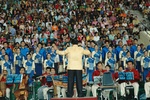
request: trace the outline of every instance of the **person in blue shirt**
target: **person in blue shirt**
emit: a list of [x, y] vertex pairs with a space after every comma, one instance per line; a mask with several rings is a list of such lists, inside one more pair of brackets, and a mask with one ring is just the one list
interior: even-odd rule
[[102, 55], [103, 63], [105, 61], [106, 55], [106, 54], [109, 50], [109, 41], [105, 41], [105, 45], [102, 49]]
[[110, 71], [113, 73], [115, 72], [116, 64], [116, 60], [112, 57], [112, 53], [110, 52], [109, 51], [107, 57], [105, 61], [105, 66], [108, 65], [110, 65], [111, 69]]
[[147, 80], [146, 79], [146, 77], [148, 73], [150, 70], [150, 57], [148, 55], [148, 51], [146, 51], [145, 50], [144, 55], [141, 59], [141, 63], [143, 75], [143, 81]]
[[54, 62], [51, 58], [51, 55], [49, 54], [47, 54], [47, 59], [44, 60], [44, 68], [46, 72], [46, 69], [47, 67], [54, 68]]
[[90, 82], [94, 79], [92, 79], [92, 75], [95, 69], [96, 64], [95, 61], [95, 60], [92, 56], [91, 54], [89, 57], [85, 59], [85, 67], [87, 68], [88, 82]]
[[5, 42], [3, 43], [6, 54], [9, 56], [9, 60], [13, 63], [13, 53], [11, 49], [9, 47], [8, 49], [8, 44], [9, 43]]
[[102, 63], [102, 53], [98, 47], [99, 46], [95, 45], [95, 49], [92, 53], [92, 57], [96, 60], [95, 61], [96, 64], [101, 61]]
[[20, 50], [21, 49], [17, 48], [17, 51], [15, 55], [14, 56], [14, 63], [15, 69], [15, 73], [18, 74], [20, 73], [20, 68], [23, 67], [23, 63], [24, 59], [23, 55], [21, 55]]
[[116, 51], [116, 56], [118, 62], [119, 60], [119, 55], [121, 50], [122, 52], [123, 48], [123, 43], [121, 39], [118, 43], [119, 44], [116, 48], [115, 53]]
[[5, 49], [3, 48], [1, 49], [0, 60], [0, 75], [2, 72], [2, 61], [6, 60], [5, 59], [5, 54], [6, 56]]
[[[149, 57], [150, 55], [150, 44], [149, 44], [146, 49], [148, 52]], [[149, 39], [149, 41], [150, 41], [150, 40]]]
[[39, 52], [43, 57], [44, 61], [46, 58], [46, 52], [44, 48], [42, 47], [42, 43], [38, 43], [38, 47], [40, 51]]
[[134, 39], [134, 46], [133, 44], [130, 48], [130, 53], [132, 58], [134, 58], [134, 52], [137, 51], [137, 47], [138, 41], [137, 39]]
[[5, 58], [5, 59], [6, 60], [2, 61], [2, 70], [7, 70], [8, 74], [12, 74], [13, 70], [13, 66], [11, 60], [10, 62], [9, 57], [6, 53]]
[[36, 52], [33, 54], [32, 59], [34, 60], [35, 64], [35, 71], [37, 76], [41, 76], [42, 75], [43, 67], [43, 63], [44, 59], [43, 61], [43, 56], [41, 55], [39, 51], [40, 51], [39, 48], [36, 48]]
[[126, 57], [124, 59], [124, 65], [122, 65], [126, 67], [124, 68], [127, 68], [127, 62], [130, 61], [134, 62], [134, 58], [132, 58], [130, 52], [128, 50]]
[[124, 68], [123, 69], [125, 68], [124, 64], [124, 60], [126, 57], [128, 50], [126, 45], [124, 45], [123, 48], [124, 49], [120, 51], [119, 56], [120, 61], [119, 64], [120, 65]]
[[96, 42], [92, 41], [90, 43], [89, 51], [92, 52], [96, 49], [93, 47], [95, 47], [95, 43]]
[[29, 48], [26, 48], [25, 46], [25, 42], [23, 41], [21, 41], [21, 46], [20, 50], [21, 56], [22, 54], [25, 60], [27, 59], [27, 55], [29, 52]]
[[106, 58], [107, 57], [109, 52], [110, 52], [112, 56], [116, 61], [116, 55], [115, 51], [114, 51], [112, 46], [109, 46], [109, 50], [106, 54]]
[[136, 68], [140, 73], [141, 71], [141, 59], [143, 56], [143, 52], [141, 50], [141, 46], [139, 44], [137, 47], [137, 51], [134, 52], [134, 56]]
[[33, 60], [32, 59], [30, 54], [27, 54], [27, 60], [24, 61], [23, 67], [27, 68], [26, 69], [26, 74], [29, 75], [29, 81], [28, 79], [29, 86], [31, 86], [33, 81], [32, 77], [34, 76], [35, 72], [35, 64]]

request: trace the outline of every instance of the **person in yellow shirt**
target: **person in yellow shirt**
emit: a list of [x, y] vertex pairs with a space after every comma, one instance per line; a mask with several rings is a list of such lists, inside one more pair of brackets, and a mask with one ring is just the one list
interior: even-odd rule
[[82, 97], [83, 96], [82, 93], [82, 68], [83, 70], [82, 61], [82, 56], [85, 55], [89, 55], [91, 54], [89, 50], [85, 50], [81, 47], [78, 46], [78, 41], [76, 40], [72, 40], [72, 47], [69, 47], [64, 51], [57, 50], [57, 48], [55, 45], [56, 52], [57, 54], [62, 55], [67, 55], [68, 57], [68, 64], [67, 68], [68, 72], [68, 82], [67, 93], [67, 97], [72, 97], [73, 95], [73, 85], [71, 84], [74, 84], [74, 80], [76, 77], [76, 83], [78, 95], [78, 97]]

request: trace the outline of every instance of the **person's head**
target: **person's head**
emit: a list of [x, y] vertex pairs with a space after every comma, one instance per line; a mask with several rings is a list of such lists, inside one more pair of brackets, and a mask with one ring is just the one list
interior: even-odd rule
[[77, 45], [78, 43], [79, 42], [75, 39], [74, 39], [70, 42], [74, 45]]
[[112, 53], [110, 52], [108, 52], [108, 58], [111, 58], [112, 57]]
[[111, 47], [113, 46], [109, 46], [109, 48], [108, 48], [110, 52], [111, 52], [113, 48]]
[[7, 60], [8, 62], [9, 58], [9, 57], [6, 53], [5, 56], [5, 60]]
[[130, 57], [131, 55], [129, 51], [127, 53], [127, 57]]
[[52, 67], [50, 71], [53, 76], [55, 73], [55, 69], [53, 68]]
[[17, 48], [17, 54], [20, 54], [20, 48]]
[[21, 46], [24, 47], [25, 47], [25, 42], [23, 41], [21, 41]]
[[49, 58], [50, 60], [51, 56], [48, 52], [47, 57], [48, 60]]
[[144, 51], [144, 55], [145, 57], [148, 56], [148, 51], [146, 51], [148, 50]]
[[94, 47], [95, 46], [95, 42], [93, 41], [91, 41], [91, 47]]
[[118, 42], [119, 46], [122, 46], [123, 44], [122, 40], [121, 40]]
[[141, 46], [139, 44], [137, 47], [138, 52], [139, 51], [141, 50]]
[[97, 65], [98, 70], [102, 70], [103, 69], [103, 65], [102, 62], [98, 62]]
[[25, 69], [26, 68], [22, 67], [20, 69], [20, 74], [25, 74]]
[[95, 50], [98, 50], [98, 45], [95, 45]]
[[5, 49], [6, 48], [8, 47], [8, 43], [6, 42], [3, 43]]
[[118, 70], [119, 72], [123, 71], [123, 67], [121, 66], [119, 66]]
[[123, 50], [126, 51], [127, 50], [127, 46], [125, 45], [123, 45]]
[[40, 53], [38, 52], [40, 51], [38, 47], [36, 49], [36, 53]]
[[42, 48], [42, 44], [40, 43], [38, 43], [38, 48], [41, 49]]
[[5, 54], [5, 49], [3, 47], [1, 50], [2, 55], [3, 54]]
[[6, 76], [7, 76], [8, 73], [7, 70], [3, 70], [3, 75]]
[[27, 60], [30, 60], [31, 59], [31, 55], [29, 54], [27, 54]]
[[109, 41], [105, 41], [105, 46], [108, 47], [109, 47]]
[[128, 61], [127, 64], [128, 69], [131, 70], [134, 68], [134, 63], [132, 61]]
[[111, 66], [110, 65], [106, 65], [105, 67], [107, 72], [109, 72], [111, 68]]
[[138, 43], [138, 41], [135, 37], [134, 42], [134, 44], [137, 45]]
[[49, 74], [50, 74], [51, 70], [50, 67], [47, 67], [46, 69], [46, 73]]

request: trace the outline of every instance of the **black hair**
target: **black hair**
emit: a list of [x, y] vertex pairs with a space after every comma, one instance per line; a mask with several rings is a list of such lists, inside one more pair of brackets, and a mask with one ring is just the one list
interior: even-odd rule
[[134, 64], [133, 61], [127, 61], [126, 64], [130, 63]]
[[100, 60], [96, 65], [97, 67], [100, 63], [102, 65], [103, 64]]
[[111, 66], [110, 65], [106, 65], [105, 68], [108, 67], [111, 69]]
[[78, 40], [74, 39], [72, 39], [71, 42], [73, 44], [78, 44]]
[[23, 69], [24, 69], [24, 72], [26, 70], [25, 67], [21, 67], [20, 70]]
[[48, 69], [52, 70], [51, 69], [50, 67], [46, 67], [46, 71]]

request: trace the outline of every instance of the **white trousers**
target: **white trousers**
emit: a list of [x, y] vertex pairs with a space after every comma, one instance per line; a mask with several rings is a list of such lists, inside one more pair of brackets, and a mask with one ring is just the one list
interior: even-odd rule
[[86, 97], [89, 97], [91, 92], [92, 88], [91, 86], [86, 86], [82, 88], [85, 88], [87, 90], [86, 95]]
[[134, 90], [134, 97], [137, 98], [139, 89], [139, 84], [137, 82], [126, 84], [128, 83], [124, 82], [120, 84], [121, 92], [121, 96], [126, 96], [125, 91], [125, 87], [128, 86], [133, 86]]
[[8, 88], [6, 88], [6, 97], [9, 98], [10, 98], [10, 89]]
[[43, 88], [43, 93], [44, 99], [48, 100], [48, 96], [47, 92], [49, 89], [53, 89], [53, 86], [49, 87], [47, 87]]
[[150, 82], [146, 82], [144, 85], [145, 92], [146, 96], [146, 98], [150, 98]]
[[93, 85], [92, 86], [92, 91], [93, 97], [97, 97], [97, 90], [99, 86], [100, 85], [95, 84]]

